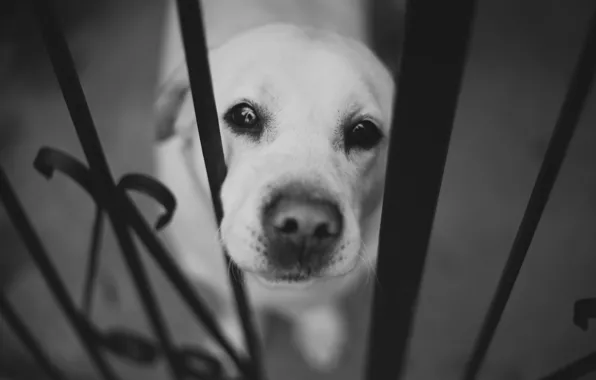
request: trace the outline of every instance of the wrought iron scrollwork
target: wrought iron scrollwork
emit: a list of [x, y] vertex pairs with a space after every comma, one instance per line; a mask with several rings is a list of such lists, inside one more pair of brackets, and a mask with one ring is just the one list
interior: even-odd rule
[[[49, 285], [54, 294], [61, 294], [64, 310], [64, 302], [70, 304], [68, 313], [73, 324], [78, 325], [82, 339], [94, 351], [101, 348], [124, 360], [147, 366], [154, 365], [165, 357], [163, 345], [134, 331], [115, 327], [102, 331], [95, 326], [89, 318], [89, 310], [83, 307], [83, 312], [79, 311], [70, 300], [64, 299], [67, 295], [62, 284], [56, 286], [54, 279], [60, 281], [47, 253], [44, 249], [36, 249], [37, 263], [46, 279], [50, 278]], [[72, 179], [91, 196], [97, 206], [97, 217], [102, 221], [105, 210], [106, 196], [95, 187], [92, 171], [76, 158], [62, 151], [47, 147], [42, 147], [34, 161], [34, 167], [48, 179], [57, 171]], [[230, 379], [225, 376], [223, 365], [209, 352], [199, 347], [184, 346], [173, 348], [173, 366], [181, 379], [208, 379], [219, 380]], [[166, 210], [159, 216], [155, 226], [156, 230], [165, 227], [173, 216], [176, 205], [175, 197], [166, 187], [156, 180], [148, 176], [140, 174], [126, 174], [113, 189], [118, 196], [125, 197], [124, 192], [133, 190], [145, 194], [159, 203]], [[43, 248], [31, 225], [24, 226], [22, 221], [26, 219], [26, 215], [16, 200], [16, 196], [3, 172], [0, 172], [2, 201], [4, 202], [24, 241], [37, 243]], [[50, 362], [40, 345], [30, 335], [7, 300], [2, 296], [2, 314], [12, 326], [21, 338], [31, 342], [39, 356]], [[97, 268], [93, 264], [87, 272], [85, 284], [91, 289]], [[106, 366], [104, 376], [108, 379], [118, 379], [106, 362], [100, 358], [100, 367]], [[96, 263], [99, 252], [97, 243], [92, 245], [89, 262]], [[86, 291], [82, 304], [90, 308], [92, 291]], [[94, 223], [94, 240], [99, 239], [98, 230], [103, 223]], [[58, 370], [49, 364], [48, 367], [58, 374]], [[201, 313], [210, 313], [204, 305]], [[63, 375], [57, 374], [57, 379], [64, 379]], [[174, 276], [182, 276], [178, 272]]]

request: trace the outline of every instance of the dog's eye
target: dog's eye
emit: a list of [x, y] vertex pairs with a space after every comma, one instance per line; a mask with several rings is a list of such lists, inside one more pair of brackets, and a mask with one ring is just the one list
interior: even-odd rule
[[259, 120], [258, 116], [255, 110], [249, 105], [245, 103], [241, 103], [231, 108], [228, 114], [228, 118], [234, 125], [238, 127], [249, 128], [256, 126]]
[[345, 131], [345, 147], [347, 151], [356, 148], [365, 149], [365, 150], [373, 148], [382, 138], [382, 134], [376, 125], [372, 121], [366, 120], [362, 120]]

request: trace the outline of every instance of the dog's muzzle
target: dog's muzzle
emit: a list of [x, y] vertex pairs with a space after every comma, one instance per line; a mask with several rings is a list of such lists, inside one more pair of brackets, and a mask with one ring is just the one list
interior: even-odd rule
[[294, 183], [290, 183], [276, 190], [265, 204], [261, 214], [261, 222], [265, 237], [267, 250], [266, 254], [271, 267], [280, 279], [295, 279], [295, 281], [315, 275], [325, 267], [342, 236], [343, 230], [343, 216], [336, 202], [327, 194], [317, 187]]

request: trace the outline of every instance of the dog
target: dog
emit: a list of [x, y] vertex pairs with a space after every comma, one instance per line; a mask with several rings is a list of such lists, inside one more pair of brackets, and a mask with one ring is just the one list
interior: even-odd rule
[[[334, 24], [344, 37], [311, 28], [274, 25], [252, 32], [247, 31], [267, 19], [277, 19], [277, 13], [250, 19], [240, 37], [229, 40], [228, 31], [211, 24], [205, 29], [211, 30], [212, 68], [217, 88], [229, 87], [218, 95], [219, 102], [227, 100], [232, 82], [224, 83], [228, 73], [240, 72], [232, 66], [220, 72], [215, 71], [243, 43], [237, 38], [259, 37], [259, 51], [268, 50], [279, 36], [289, 43], [284, 65], [276, 65], [278, 78], [284, 76], [284, 69], [301, 73], [330, 91], [311, 90], [335, 103], [311, 116], [329, 119], [330, 125], [317, 120], [302, 133], [300, 139], [326, 136], [327, 145], [304, 146], [307, 150], [286, 157], [309, 155], [292, 176], [281, 177], [287, 166], [282, 163], [276, 169], [287, 188], [301, 179], [314, 191], [306, 193], [321, 199], [304, 199], [304, 206], [321, 206], [319, 216], [333, 218], [334, 226], [330, 225], [315, 249], [325, 253], [319, 263], [307, 263], [311, 284], [289, 272], [274, 284], [263, 270], [249, 264], [251, 253], [232, 249], [236, 226], [231, 224], [238, 195], [234, 182], [243, 180], [230, 170], [225, 187], [226, 237], [221, 236], [229, 253], [245, 272], [248, 294], [259, 316], [272, 309], [297, 321], [297, 336], [308, 361], [321, 368], [330, 368], [336, 363], [346, 336], [346, 325], [336, 303], [372, 269], [376, 250], [373, 225], [379, 213], [391, 104], [392, 81], [388, 72], [364, 46], [355, 41], [364, 34], [359, 0], [349, 3], [342, 0], [331, 6], [329, 1], [305, 6], [291, 0], [282, 14], [293, 15], [302, 12], [303, 22], [316, 13], [320, 23]], [[7, 91], [11, 106], [19, 115], [24, 115], [20, 134], [14, 140], [2, 138], [2, 163], [33, 219], [41, 226], [40, 233], [69, 290], [76, 296], [82, 287], [92, 209], [89, 198], [69, 181], [59, 177], [50, 183], [30, 169], [30, 163], [40, 146], [49, 145], [71, 152], [80, 152], [58, 86], [51, 85], [35, 98], [16, 84], [14, 91]], [[74, 52], [80, 44], [96, 54], [81, 60], [92, 63], [80, 72], [106, 152], [116, 175], [133, 170], [154, 173], [153, 163], [147, 154], [151, 147], [147, 134], [150, 116], [145, 107], [148, 90], [153, 84], [151, 72], [153, 59], [147, 58], [147, 70], [134, 68], [138, 56], [157, 50], [155, 36], [145, 31], [161, 25], [157, 20], [160, 13], [149, 8], [141, 14], [131, 6], [129, 11], [118, 10], [116, 27], [109, 23], [89, 32], [75, 34], [71, 46]], [[184, 117], [195, 117], [187, 95], [175, 126], [177, 134], [155, 148], [159, 178], [173, 190], [178, 200], [176, 216], [166, 233], [169, 243], [192, 279], [205, 282], [224, 296], [230, 295], [222, 248], [212, 210], [196, 128], [185, 128]], [[10, 248], [0, 250], [3, 267], [3, 289], [44, 347], [52, 347], [51, 355], [59, 367], [78, 374], [96, 375], [75, 335], [57, 306], [19, 239], [3, 212], [0, 216], [2, 240]], [[137, 302], [133, 284], [127, 282], [128, 272], [119, 259], [117, 245], [110, 231], [106, 231], [92, 318], [100, 327], [125, 326], [144, 331], [146, 327], [139, 323], [145, 316]], [[4, 321], [0, 321], [2, 340], [1, 374], [21, 374], [35, 366], [28, 365], [28, 355]], [[310, 120], [290, 103], [271, 132], [285, 138], [269, 143], [264, 141], [243, 152], [257, 155], [265, 145], [291, 154], [291, 125], [281, 120]], [[366, 149], [356, 146], [346, 150], [339, 127], [371, 130], [376, 141]], [[238, 348], [243, 349], [242, 334], [229, 301], [221, 319], [224, 329]], [[155, 286], [156, 293], [170, 322], [178, 317], [178, 302], [166, 286]], [[244, 139], [228, 134], [226, 152], [228, 168], [243, 171], [231, 155], [241, 153]], [[193, 334], [194, 319], [188, 317], [181, 326], [172, 321], [175, 336], [181, 340]], [[133, 43], [119, 35], [134, 30], [129, 19], [149, 25]], [[312, 68], [288, 67], [293, 49], [296, 54], [303, 50]], [[181, 83], [187, 86], [183, 67], [166, 86], [165, 97]], [[322, 156], [329, 156], [329, 166], [312, 178], [300, 172], [315, 173]], [[185, 61], [180, 48], [174, 54], [164, 53], [164, 57], [178, 65]], [[181, 156], [191, 136], [191, 166]], [[115, 72], [140, 89], [136, 92], [121, 89], [123, 81]], [[286, 82], [282, 88], [270, 87], [280, 95], [291, 90], [292, 82]], [[304, 92], [296, 92], [298, 102], [307, 102], [310, 95]], [[149, 267], [152, 283], [161, 281], [159, 274]], [[65, 199], [72, 212], [63, 213], [63, 204], [54, 198]], [[122, 148], [134, 139], [136, 143], [134, 153]], [[285, 185], [264, 177], [281, 192]], [[2, 132], [16, 133], [17, 129], [2, 124]], [[213, 5], [204, 1], [204, 9], [214, 15]], [[145, 215], [153, 215], [153, 207], [141, 207]], [[243, 213], [249, 216], [251, 204], [246, 201]], [[327, 13], [338, 19], [330, 23]], [[288, 11], [291, 4], [300, 12]], [[357, 119], [365, 113], [370, 119]], [[165, 50], [176, 45], [166, 43]], [[18, 259], [18, 268], [10, 261]], [[189, 180], [194, 186], [184, 187]]]
[[[181, 61], [174, 73], [168, 73], [158, 106], [161, 142], [156, 149], [157, 178], [171, 190], [177, 199], [178, 208], [165, 236], [191, 278], [203, 282], [231, 302], [223, 250], [243, 272], [250, 300], [259, 320], [266, 311], [283, 315], [293, 322], [295, 340], [306, 361], [319, 371], [335, 368], [347, 338], [344, 319], [337, 303], [374, 267], [391, 119], [394, 85], [390, 72], [365, 45], [353, 39], [322, 29], [277, 23], [246, 30], [209, 52], [209, 59], [225, 159], [228, 169], [220, 194], [224, 215], [218, 230], [211, 210], [211, 199], [185, 65]], [[222, 326], [236, 346], [243, 349], [243, 335], [230, 302], [222, 317]]]
[[[594, 9], [593, 2], [549, 3], [532, 1], [480, 2], [474, 36], [459, 102], [413, 330], [405, 378], [412, 379], [460, 379], [494, 291], [544, 155], [589, 18]], [[169, 83], [170, 74], [183, 76], [183, 51], [168, 41], [161, 53], [157, 41], [163, 36], [161, 2], [115, 2], [116, 10], [68, 37], [110, 166], [118, 179], [123, 173], [138, 172], [154, 175], [153, 158], [170, 151], [172, 175], [193, 185], [195, 175], [204, 182], [192, 192], [191, 205], [179, 203], [177, 218], [190, 206], [197, 209], [193, 223], [173, 224], [164, 234], [170, 244], [177, 241], [170, 233], [185, 226], [194, 240], [193, 253], [172, 249], [191, 278], [209, 280], [214, 289], [229, 289], [219, 236], [202, 168], [201, 152], [185, 149], [183, 131], [155, 146], [152, 115], [158, 55], [164, 59], [162, 83]], [[572, 322], [574, 301], [594, 296], [596, 198], [595, 103], [592, 91], [563, 167], [479, 378], [490, 380], [540, 378], [594, 350], [595, 330], [581, 331]], [[73, 182], [58, 175], [49, 182], [30, 166], [40, 146], [56, 147], [84, 159], [61, 94], [47, 60], [38, 59], [42, 71], [24, 84], [11, 72], [3, 77], [0, 130], [0, 160], [74, 300], [78, 301], [84, 280], [94, 203]], [[0, 286], [53, 361], [72, 378], [97, 379], [97, 372], [47, 287], [0, 206]], [[337, 24], [337, 31], [357, 39], [363, 26], [356, 18], [343, 14], [339, 6], [357, 1], [222, 0], [203, 2], [209, 48], [215, 53], [232, 36], [268, 21], [299, 22], [319, 19], [312, 24]], [[128, 328], [150, 339], [154, 337], [110, 228], [106, 230], [92, 318], [102, 329]], [[146, 265], [152, 285], [175, 341], [193, 346], [201, 342], [201, 328], [156, 266]], [[357, 294], [345, 303], [350, 317], [350, 343], [338, 374], [345, 379], [360, 378], [368, 302]], [[0, 377], [12, 379], [42, 378], [30, 355], [0, 317]], [[301, 290], [303, 299], [295, 289], [262, 287], [247, 271], [247, 287], [254, 307], [260, 291], [295, 306], [324, 296], [319, 282]], [[284, 348], [273, 341], [265, 355], [272, 378], [307, 378]], [[161, 366], [143, 367], [116, 359], [117, 371], [124, 378], [162, 379], [167, 375]], [[365, 260], [353, 272], [333, 280], [339, 290], [335, 301], [367, 275]], [[194, 122], [191, 104], [185, 101], [176, 126]], [[155, 204], [136, 202], [149, 222], [156, 219]], [[368, 253], [376, 250], [374, 239], [361, 234]], [[376, 228], [360, 224], [361, 229], [374, 237]], [[234, 322], [222, 322], [234, 336]], [[185, 170], [187, 158], [198, 171]], [[190, 124], [183, 130], [196, 135], [196, 128]], [[280, 3], [296, 4], [282, 12]], [[331, 7], [326, 13], [314, 3]], [[25, 51], [36, 50], [23, 44]]]

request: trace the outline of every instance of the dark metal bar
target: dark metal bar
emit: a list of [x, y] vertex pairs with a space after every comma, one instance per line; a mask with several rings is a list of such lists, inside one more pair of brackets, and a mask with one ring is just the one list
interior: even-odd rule
[[[35, 0], [36, 8], [49, 54], [78, 136], [88, 161], [95, 175], [103, 176], [108, 188], [113, 188], [113, 181], [96, 130], [65, 39], [51, 12], [46, 0]], [[176, 264], [152, 231], [129, 198], [125, 195], [125, 201], [112, 211], [129, 217], [131, 225], [151, 254], [187, 303], [197, 318], [202, 321], [211, 334], [222, 346], [236, 364], [240, 366], [241, 362], [238, 356], [219, 328], [215, 320], [203, 301], [186, 278], [181, 273]]]
[[165, 353], [170, 370], [176, 379], [181, 379], [176, 363], [175, 351], [163, 319], [155, 301], [154, 296], [124, 219], [120, 217], [123, 208], [119, 201], [114, 181], [112, 177], [77, 73], [65, 38], [54, 16], [52, 8], [47, 0], [34, 0], [35, 10], [41, 29], [44, 42], [76, 131], [93, 174], [93, 180], [99, 194], [105, 198], [105, 206], [127, 264], [131, 273], [152, 327], [160, 342]]
[[[205, 164], [215, 214], [219, 224], [223, 216], [223, 211], [220, 198], [220, 190], [226, 175], [226, 169], [213, 90], [207, 53], [207, 49], [201, 8], [199, 2], [195, 0], [177, 0], [178, 14], [186, 59], [193, 102]], [[260, 349], [257, 336], [254, 328], [253, 317], [246, 296], [243, 284], [243, 274], [234, 264], [226, 253], [226, 261], [230, 266], [229, 277], [237, 304], [237, 310], [244, 330], [248, 351], [252, 361], [253, 379], [264, 379], [264, 372], [262, 368]]]
[[131, 209], [126, 211], [129, 216], [132, 227], [139, 236], [153, 258], [164, 272], [166, 276], [179, 293], [181, 297], [187, 304], [197, 319], [201, 321], [208, 331], [216, 340], [239, 368], [243, 371], [245, 370], [242, 361], [222, 332], [214, 317], [207, 307], [205, 307], [205, 303], [186, 277], [181, 274], [179, 269], [173, 258], [167, 254], [165, 249], [162, 244], [155, 236], [147, 223], [133, 204], [129, 201], [126, 207]]
[[393, 129], [391, 134], [377, 267], [378, 281], [375, 287], [366, 377], [371, 380], [398, 379], [405, 368], [405, 358], [438, 197], [463, 74], [475, 5], [473, 0], [450, 2], [442, 0], [409, 0], [406, 9], [405, 38], [397, 83], [397, 94], [394, 105]]
[[48, 0], [33, 0], [34, 8], [41, 30], [45, 46], [72, 120], [78, 137], [81, 143], [86, 158], [91, 168], [95, 169], [102, 180], [113, 183], [105, 155], [101, 147], [100, 141], [76, 70], [74, 62], [61, 29], [57, 22], [52, 8]]
[[475, 379], [480, 369], [507, 303], [548, 200], [580, 117], [585, 102], [588, 97], [596, 68], [596, 11], [591, 19], [587, 36], [572, 78], [544, 159], [523, 217], [497, 288], [475, 345], [473, 354], [466, 368], [464, 379], [469, 380]]
[[189, 81], [201, 145], [203, 152], [208, 180], [211, 193], [213, 206], [218, 222], [223, 218], [223, 211], [220, 196], [220, 191], [227, 172], [224, 157], [218, 118], [210, 73], [201, 7], [197, 0], [177, 0], [178, 14], [183, 44], [186, 58]]
[[20, 203], [5, 174], [4, 170], [0, 166], [0, 199], [3, 203], [15, 227], [20, 234], [35, 263], [41, 272], [51, 291], [78, 335], [86, 351], [104, 379], [109, 380], [115, 380], [120, 379], [107, 362], [103, 355], [95, 344], [93, 332], [88, 330], [88, 326], [72, 301], [62, 281], [41, 241], [27, 217]]
[[[139, 236], [149, 252], [158, 264], [200, 321], [230, 355], [240, 368], [242, 364], [228, 342], [223, 337], [213, 317], [185, 278], [174, 263], [173, 258], [169, 256], [144, 219], [128, 197], [127, 193], [119, 193], [118, 195], [123, 198], [123, 206], [126, 211], [123, 215], [128, 218], [130, 225]], [[69, 177], [90, 194], [97, 204], [99, 210], [104, 208], [105, 197], [101, 197], [93, 186], [93, 179], [92, 174], [86, 166], [70, 155], [57, 149], [42, 147], [34, 161], [34, 167], [45, 177], [50, 178], [56, 170]], [[175, 211], [175, 199], [165, 186], [150, 177], [140, 174], [127, 174], [119, 181], [117, 188], [124, 191], [139, 191], [151, 197], [165, 208], [165, 212], [157, 219], [156, 228], [166, 224]], [[96, 223], [95, 228], [100, 225]]]
[[595, 351], [571, 363], [549, 375], [541, 378], [540, 380], [577, 380], [581, 379], [588, 374], [596, 372], [596, 351]]
[[67, 379], [54, 364], [53, 365], [49, 357], [45, 352], [40, 343], [37, 341], [18, 315], [2, 292], [0, 292], [0, 314], [32, 355], [46, 375], [52, 380], [65, 380]]
[[102, 209], [97, 206], [92, 230], [91, 243], [89, 250], [89, 255], [88, 264], [86, 270], [85, 282], [83, 290], [81, 304], [83, 309], [87, 316], [90, 316], [93, 302], [93, 297], [98, 269], [99, 256], [101, 244], [101, 238], [103, 235], [103, 226], [104, 222]]
[[150, 324], [160, 343], [168, 363], [170, 371], [175, 379], [183, 380], [183, 376], [180, 370], [175, 348], [169, 333], [166, 328], [164, 318], [157, 304], [153, 289], [147, 276], [146, 271], [128, 229], [122, 221], [116, 222], [116, 218], [110, 216], [111, 221], [119, 242], [125, 261], [132, 276], [143, 307], [149, 319]]

